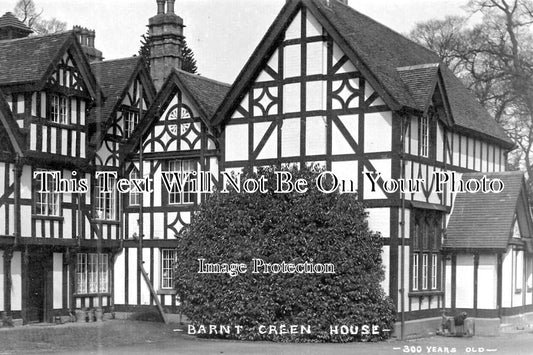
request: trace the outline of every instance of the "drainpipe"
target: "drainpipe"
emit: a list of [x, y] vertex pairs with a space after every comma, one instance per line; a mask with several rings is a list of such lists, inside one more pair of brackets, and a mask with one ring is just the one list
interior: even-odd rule
[[14, 236], [15, 238], [13, 248], [17, 247], [20, 242], [21, 233], [21, 229], [20, 198], [21, 191], [20, 187], [22, 171], [22, 165], [20, 160], [20, 156], [17, 154], [15, 158], [15, 165], [13, 170], [14, 174], [14, 217], [15, 221], [14, 226]]
[[[401, 191], [401, 216], [400, 229], [401, 227], [400, 235], [401, 239], [400, 274], [401, 286], [400, 290], [401, 314], [401, 340], [405, 339], [405, 267], [405, 192]], [[406, 122], [406, 117], [402, 115], [401, 124], [401, 139], [400, 162], [401, 171], [400, 172], [400, 177], [405, 180], [405, 131], [407, 126]]]

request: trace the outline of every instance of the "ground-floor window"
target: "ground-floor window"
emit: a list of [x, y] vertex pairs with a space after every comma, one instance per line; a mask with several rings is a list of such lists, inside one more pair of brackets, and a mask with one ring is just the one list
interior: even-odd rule
[[93, 293], [105, 293], [109, 292], [109, 258], [107, 254], [91, 253], [78, 253], [77, 256], [76, 279], [76, 293], [82, 294]]
[[443, 218], [442, 212], [421, 210], [415, 209], [413, 212], [413, 225], [410, 236], [411, 240], [411, 268], [410, 272], [411, 278], [411, 285], [410, 289], [413, 291], [428, 291], [439, 290], [441, 281], [439, 277], [441, 271], [439, 250], [441, 245], [441, 237]]
[[175, 249], [161, 249], [161, 276], [162, 274], [161, 287], [163, 289], [172, 289], [174, 285], [173, 279], [174, 275], [173, 269], [177, 257], [177, 253]]

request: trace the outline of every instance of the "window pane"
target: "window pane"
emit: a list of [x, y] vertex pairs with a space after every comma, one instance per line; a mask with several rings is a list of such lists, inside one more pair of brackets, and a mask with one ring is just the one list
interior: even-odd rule
[[437, 277], [438, 263], [437, 265], [438, 259], [437, 254], [432, 254], [432, 261], [431, 284], [431, 288], [433, 289], [437, 289], [438, 281]]
[[99, 276], [99, 292], [105, 292], [103, 293], [109, 292], [108, 289], [108, 279], [109, 281], [108, 272], [108, 255], [106, 254], [101, 254], [100, 256], [100, 260], [98, 272]]
[[427, 254], [423, 254], [422, 267], [422, 289], [424, 289], [424, 290], [428, 288], [428, 256]]
[[418, 286], [419, 274], [418, 275], [419, 255], [417, 254], [413, 254], [412, 273], [413, 277], [412, 282], [412, 286], [413, 290], [418, 290]]
[[80, 253], [78, 254], [77, 255], [77, 261], [76, 280], [77, 284], [76, 285], [76, 292], [79, 293], [87, 293], [87, 271], [86, 267], [87, 263], [87, 254]]
[[109, 177], [109, 186], [111, 186], [111, 192], [103, 192], [103, 189], [105, 181], [105, 176], [100, 175], [97, 180], [95, 204], [95, 213], [97, 219], [112, 220], [116, 220], [116, 213], [115, 209], [116, 201], [116, 196], [115, 177]]
[[98, 292], [98, 254], [89, 254], [88, 265], [88, 292], [90, 293], [94, 293]]
[[172, 249], [162, 249], [162, 268], [161, 272], [162, 278], [161, 288], [173, 288], [173, 268], [176, 257], [176, 250]]
[[[141, 194], [135, 186], [133, 186], [129, 193], [129, 205], [132, 206], [138, 206], [140, 203], [140, 194]], [[140, 173], [138, 169], [134, 167], [130, 174], [130, 180], [139, 179], [140, 179]]]
[[194, 195], [195, 197], [194, 185], [197, 177], [191, 173], [196, 171], [197, 167], [197, 162], [194, 160], [177, 160], [168, 162], [168, 172], [178, 172], [182, 183], [181, 190], [180, 192], [177, 184], [172, 184], [168, 199], [169, 204], [185, 204], [194, 203]]

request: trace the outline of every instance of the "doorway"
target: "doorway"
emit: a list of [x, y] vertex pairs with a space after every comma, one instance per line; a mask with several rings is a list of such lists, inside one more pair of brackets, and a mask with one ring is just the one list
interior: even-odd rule
[[27, 272], [27, 290], [28, 294], [27, 303], [27, 323], [48, 322], [51, 311], [50, 305], [50, 300], [52, 284], [52, 254], [40, 248], [29, 253]]

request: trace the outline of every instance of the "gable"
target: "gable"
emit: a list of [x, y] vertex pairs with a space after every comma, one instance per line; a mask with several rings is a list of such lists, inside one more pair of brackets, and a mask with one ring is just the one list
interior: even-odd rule
[[[166, 153], [179, 154], [183, 152], [188, 152], [192, 154], [198, 154], [204, 150], [212, 150], [217, 148], [216, 140], [211, 131], [209, 117], [205, 114], [208, 109], [203, 98], [194, 96], [194, 91], [189, 87], [198, 81], [202, 81], [201, 87], [207, 88], [207, 92], [219, 90], [220, 83], [196, 75], [193, 81], [184, 81], [182, 72], [174, 70], [163, 85], [146, 114], [146, 118], [142, 120], [135, 130], [125, 146], [121, 148], [122, 153], [121, 160], [126, 160], [133, 153], [138, 151], [139, 143], [142, 139], [143, 152], [147, 154], [156, 154]], [[216, 100], [216, 95], [210, 100]], [[220, 99], [224, 95], [218, 95]]]
[[72, 89], [82, 92], [87, 92], [87, 85], [84, 80], [78, 66], [69, 49], [63, 55], [48, 78], [46, 83], [49, 85]]
[[0, 92], [0, 152], [5, 151], [15, 153], [22, 157], [25, 145], [24, 144], [24, 139], [20, 132], [17, 124], [12, 115], [12, 113], [1, 91]]
[[529, 207], [523, 173], [518, 171], [513, 172], [477, 173], [466, 173], [460, 178], [465, 181], [472, 179], [480, 179], [485, 176], [489, 179], [500, 179], [504, 184], [504, 189], [499, 193], [470, 192], [457, 194], [447, 228], [447, 235], [443, 245], [445, 250], [494, 250], [505, 251], [518, 232], [519, 238], [530, 238], [532, 234], [531, 221], [529, 215]]
[[50, 80], [60, 82], [64, 84], [71, 83], [70, 79], [64, 80], [68, 77], [65, 71], [60, 76], [61, 66], [65, 63], [64, 69], [68, 67], [69, 57], [71, 65], [75, 66], [79, 74], [74, 81], [76, 85], [83, 82], [90, 97], [96, 99], [100, 92], [81, 47], [73, 33], [69, 32], [10, 40], [0, 41], [0, 86], [8, 90], [19, 87], [24, 91], [41, 91]]
[[[359, 130], [363, 130], [368, 138], [363, 146], [366, 152], [391, 151], [390, 131], [392, 124], [392, 113], [385, 101], [368, 80], [357, 64], [352, 61], [328, 33], [313, 14], [305, 8], [300, 8], [281, 35], [283, 39], [274, 47], [262, 66], [257, 68], [258, 74], [242, 91], [244, 96], [222, 123], [226, 142], [225, 161], [246, 161], [276, 159], [286, 159], [303, 155], [310, 156], [323, 156], [327, 154], [358, 154]], [[383, 139], [379, 141], [372, 138], [381, 134]], [[249, 131], [249, 122], [254, 122], [253, 130]], [[237, 141], [243, 144], [230, 144]]]

